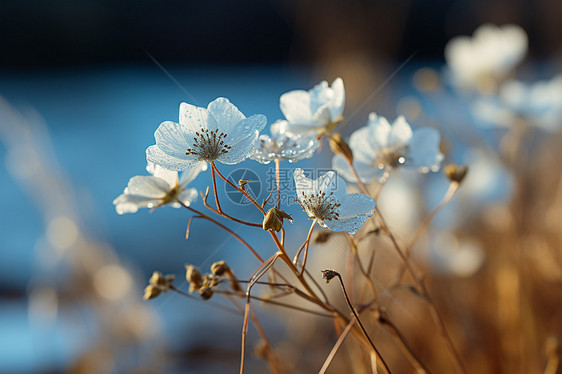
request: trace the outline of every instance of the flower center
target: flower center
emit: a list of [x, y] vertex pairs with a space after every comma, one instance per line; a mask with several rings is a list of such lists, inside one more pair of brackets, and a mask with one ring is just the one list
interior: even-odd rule
[[385, 167], [395, 168], [399, 167], [404, 164], [406, 160], [405, 156], [407, 152], [407, 146], [399, 146], [401, 147], [389, 148], [384, 149], [378, 153], [378, 157], [375, 158], [372, 165], [384, 170]]
[[324, 192], [317, 194], [306, 195], [302, 190], [302, 199], [299, 199], [299, 202], [304, 211], [312, 218], [316, 218], [324, 221], [339, 220], [339, 214], [338, 209], [341, 205], [333, 195], [333, 191], [328, 195]]
[[198, 160], [209, 161], [214, 161], [221, 155], [227, 153], [232, 147], [225, 144], [224, 140], [228, 134], [222, 132], [218, 134], [218, 129], [211, 131], [208, 129], [201, 129], [201, 131], [195, 132], [194, 142], [192, 145], [193, 148], [187, 148], [186, 155], [192, 154], [198, 156]]

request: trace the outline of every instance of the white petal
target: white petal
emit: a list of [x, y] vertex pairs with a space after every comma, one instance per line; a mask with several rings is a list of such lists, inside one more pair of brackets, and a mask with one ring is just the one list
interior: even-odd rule
[[207, 168], [207, 164], [206, 162], [200, 161], [190, 168], [185, 170], [181, 175], [180, 182], [180, 186], [183, 188], [193, 181], [201, 171], [205, 171]]
[[195, 155], [187, 155], [183, 158], [179, 158], [171, 156], [165, 153], [164, 153], [158, 146], [154, 145], [147, 148], [146, 153], [147, 162], [148, 161], [161, 166], [167, 169], [175, 171], [180, 171], [188, 169], [192, 167], [199, 162], [195, 157]]
[[280, 98], [280, 107], [283, 114], [288, 121], [293, 124], [308, 124], [312, 121], [311, 102], [310, 94], [308, 92], [301, 90], [295, 90], [283, 94]]
[[149, 164], [155, 165], [151, 168], [152, 170], [152, 175], [158, 178], [160, 178], [166, 181], [169, 185], [170, 186], [175, 186], [178, 181], [178, 172], [176, 171], [172, 171], [164, 168], [159, 165], [158, 165], [151, 163]]
[[227, 98], [218, 98], [208, 104], [209, 117], [208, 126], [209, 130], [214, 130], [218, 127], [219, 131], [229, 134], [235, 126], [242, 120], [246, 118]]
[[437, 171], [443, 158], [443, 154], [439, 153], [439, 148], [440, 136], [438, 131], [432, 128], [423, 128], [415, 131], [411, 141], [409, 154], [407, 155], [406, 162], [406, 166], [417, 168], [420, 172]]
[[338, 77], [333, 82], [331, 86], [333, 93], [332, 98], [330, 102], [330, 110], [333, 122], [334, 121], [343, 115], [343, 111], [345, 103], [345, 91], [343, 81], [342, 79]]
[[411, 138], [413, 133], [409, 124], [408, 124], [403, 116], [399, 116], [394, 122], [392, 126], [391, 131], [388, 138], [389, 145], [396, 146], [400, 146], [408, 144]]
[[259, 132], [265, 127], [267, 120], [265, 116], [261, 115], [254, 115], [246, 119], [241, 120], [230, 132], [224, 142], [232, 147], [228, 152], [219, 156], [217, 160], [226, 164], [236, 164], [246, 159], [253, 151], [254, 143], [259, 136]]
[[381, 116], [377, 116], [374, 112], [369, 115], [369, 120], [368, 124], [370, 132], [369, 137], [373, 144], [373, 147], [376, 148], [386, 147], [388, 145], [390, 132], [391, 132], [391, 127], [386, 118]]
[[147, 197], [154, 198], [159, 198], [164, 197], [171, 187], [165, 180], [152, 176], [135, 176], [130, 179], [127, 188], [127, 194]]
[[188, 206], [192, 203], [197, 199], [197, 190], [194, 188], [189, 188], [191, 189], [186, 189], [182, 191], [178, 197], [179, 200], [183, 203]]
[[293, 176], [295, 183], [297, 193], [297, 197], [300, 199], [302, 198], [303, 194], [309, 196], [314, 193], [315, 193], [313, 180], [306, 177], [303, 170], [299, 168], [296, 168], [293, 173]]
[[181, 103], [180, 106], [179, 123], [187, 129], [192, 132], [201, 131], [201, 129], [207, 128], [208, 112], [206, 108], [199, 107], [195, 106], [185, 103]]
[[363, 161], [369, 163], [373, 162], [373, 158], [376, 153], [376, 144], [371, 137], [371, 130], [369, 126], [365, 126], [353, 132], [350, 137], [349, 145], [353, 153], [354, 159]]
[[351, 218], [356, 216], [363, 215], [371, 216], [374, 212], [375, 207], [375, 203], [374, 199], [364, 194], [360, 193], [353, 193], [346, 195], [339, 201], [341, 205], [339, 213], [341, 218]]
[[316, 180], [316, 192], [319, 193], [324, 192], [328, 195], [332, 193], [337, 200], [346, 195], [347, 191], [347, 187], [345, 181], [333, 171], [329, 171], [321, 176]]
[[[370, 183], [374, 179], [380, 180], [384, 174], [385, 169], [381, 169], [377, 167], [372, 166], [370, 163], [366, 163], [360, 160], [354, 159], [353, 164], [356, 171], [360, 178], [363, 183]], [[333, 157], [332, 164], [332, 168], [337, 171], [339, 175], [346, 179], [348, 181], [352, 183], [358, 183], [356, 178], [344, 157], [338, 154]]]
[[159, 126], [154, 135], [156, 140], [156, 144], [164, 153], [177, 158], [184, 158], [187, 149], [192, 147], [194, 140], [194, 133], [192, 133], [180, 124], [168, 121], [166, 121]]
[[322, 127], [326, 126], [332, 121], [329, 103], [326, 104], [318, 108], [318, 110], [314, 113], [313, 117], [312, 122], [316, 124], [316, 126], [320, 126]]
[[126, 194], [121, 194], [113, 201], [117, 214], [133, 213], [137, 212], [139, 208], [153, 207], [159, 204], [160, 200], [156, 199], [149, 198], [141, 196], [134, 196]]

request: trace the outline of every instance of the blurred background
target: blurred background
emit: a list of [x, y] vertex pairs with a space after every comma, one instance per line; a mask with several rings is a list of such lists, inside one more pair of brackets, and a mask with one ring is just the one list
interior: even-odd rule
[[[524, 77], [548, 78], [562, 71], [562, 3], [556, 0], [416, 1], [399, 0], [227, 1], [52, 1], [1, 1], [0, 6], [0, 272], [0, 373], [229, 372], [237, 368], [241, 317], [169, 293], [151, 302], [142, 302], [142, 289], [153, 270], [176, 274], [181, 283], [185, 262], [206, 269], [214, 262], [225, 258], [244, 278], [258, 265], [242, 247], [207, 222], [195, 221], [189, 241], [184, 240], [189, 213], [171, 208], [122, 216], [116, 214], [111, 201], [120, 194], [131, 176], [145, 174], [145, 148], [154, 143], [153, 133], [163, 120], [176, 120], [181, 101], [203, 106], [221, 95], [230, 99], [245, 114], [264, 113], [270, 123], [281, 117], [279, 95], [296, 88], [308, 89], [320, 81], [343, 77], [346, 89], [346, 125], [340, 130], [345, 137], [364, 124], [371, 110], [391, 118], [403, 113], [415, 124], [442, 127], [445, 143], [451, 147], [462, 132], [449, 128], [458, 113], [449, 100], [423, 97], [424, 76], [415, 75], [422, 66], [433, 68], [429, 84], [441, 74], [446, 42], [457, 35], [471, 35], [481, 23], [518, 24], [528, 33], [529, 51], [519, 73]], [[448, 152], [447, 160], [461, 163], [469, 159], [482, 164], [487, 176], [508, 175], [497, 182], [473, 182], [483, 205], [509, 199], [512, 183], [508, 173], [481, 154]], [[444, 190], [443, 178], [434, 176], [426, 199], [429, 207], [436, 205]], [[280, 321], [264, 316], [274, 341], [283, 341], [287, 333]], [[305, 160], [300, 167], [331, 167], [331, 158], [326, 146], [314, 161]], [[248, 160], [240, 166], [255, 169], [265, 180], [269, 167]], [[295, 209], [302, 225], [294, 230], [295, 239], [306, 236], [306, 219]], [[224, 208], [251, 215], [254, 210], [226, 202]], [[259, 360], [251, 361], [250, 373], [266, 370]], [[235, 227], [237, 232], [259, 244], [246, 227]], [[444, 212], [437, 226], [451, 224], [451, 213]], [[193, 186], [203, 191], [209, 182], [198, 177]], [[555, 319], [558, 300], [549, 306], [549, 316]], [[493, 144], [496, 134], [485, 133], [484, 143]], [[490, 373], [507, 367], [482, 364]], [[396, 230], [411, 217], [396, 217]], [[543, 162], [559, 167], [559, 158]], [[555, 189], [550, 186], [543, 191], [549, 197]], [[486, 214], [505, 214], [501, 209]]]

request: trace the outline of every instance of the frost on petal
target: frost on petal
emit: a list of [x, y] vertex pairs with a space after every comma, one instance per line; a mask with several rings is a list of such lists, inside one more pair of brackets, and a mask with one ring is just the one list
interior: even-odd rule
[[147, 162], [148, 161], [161, 166], [165, 168], [174, 171], [180, 171], [188, 169], [194, 166], [198, 161], [194, 155], [185, 155], [184, 157], [180, 158], [169, 155], [163, 152], [156, 144], [147, 148], [146, 153]]
[[313, 180], [306, 177], [303, 170], [299, 168], [296, 168], [293, 173], [297, 194], [298, 198], [301, 199], [303, 194], [308, 195], [317, 192], [312, 188], [314, 187]]
[[197, 163], [191, 168], [187, 169], [181, 174], [180, 179], [180, 187], [184, 188], [186, 186], [194, 180], [198, 175], [201, 171], [205, 171], [207, 168], [207, 163], [202, 161], [201, 161]]
[[218, 128], [219, 132], [223, 132], [229, 134], [236, 125], [242, 120], [246, 118], [227, 98], [217, 98], [208, 105], [209, 118], [208, 125], [209, 130], [214, 130]]
[[283, 94], [280, 98], [280, 109], [287, 120], [292, 124], [308, 124], [311, 122], [313, 113], [311, 111], [311, 100], [310, 95], [307, 91], [301, 90], [295, 90]]
[[195, 106], [185, 103], [181, 103], [180, 106], [179, 123], [183, 126], [189, 131], [193, 133], [199, 131], [203, 128], [207, 127], [208, 116], [208, 112], [206, 108], [199, 107]]
[[242, 120], [234, 127], [225, 139], [225, 143], [231, 147], [228, 152], [220, 155], [217, 159], [219, 161], [226, 164], [236, 164], [246, 159], [253, 151], [255, 142], [259, 135], [259, 132], [264, 128], [267, 121], [266, 117], [260, 114], [258, 114]]
[[403, 116], [399, 116], [394, 122], [389, 135], [388, 140], [389, 145], [394, 146], [399, 146], [408, 144], [413, 134], [410, 125], [408, 124]]
[[429, 171], [435, 171], [439, 170], [440, 164], [444, 156], [439, 151], [440, 136], [438, 131], [432, 128], [423, 128], [415, 131], [410, 145], [410, 151], [408, 156], [406, 159], [407, 166], [416, 168], [420, 171], [426, 173]]
[[193, 142], [193, 133], [189, 132], [181, 125], [177, 123], [166, 121], [159, 126], [154, 135], [156, 141], [156, 145], [164, 152], [172, 156], [181, 158], [185, 155], [186, 149], [190, 147]]
[[120, 194], [113, 202], [117, 213], [121, 215], [127, 213], [135, 213], [141, 208], [153, 207], [159, 204], [160, 200], [142, 196], [135, 196], [127, 194]]
[[316, 185], [315, 187], [317, 192], [325, 192], [328, 196], [328, 194], [333, 193], [336, 198], [339, 199], [347, 193], [347, 187], [345, 181], [333, 171], [329, 171], [319, 177], [316, 181]]
[[131, 195], [135, 195], [148, 197], [153, 198], [160, 198], [164, 196], [170, 190], [171, 186], [163, 179], [152, 176], [135, 176], [130, 179], [128, 184], [126, 193]]
[[178, 199], [179, 200], [184, 204], [188, 206], [195, 201], [196, 201], [197, 197], [197, 190], [194, 188], [190, 188], [184, 190], [179, 194]]
[[374, 213], [375, 201], [371, 198], [363, 194], [355, 193], [346, 195], [340, 200], [341, 207], [339, 213], [340, 215], [338, 219], [324, 222], [326, 227], [333, 231], [344, 231], [354, 235], [364, 224], [369, 217]]

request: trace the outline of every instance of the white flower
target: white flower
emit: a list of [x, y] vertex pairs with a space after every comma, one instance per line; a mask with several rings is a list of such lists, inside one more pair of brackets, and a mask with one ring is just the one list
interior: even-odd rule
[[337, 124], [343, 120], [342, 114], [345, 102], [345, 92], [343, 82], [341, 78], [336, 78], [333, 82], [330, 88], [327, 82], [323, 81], [309, 91], [299, 90], [290, 91], [282, 95], [280, 99], [280, 108], [289, 124], [288, 128], [291, 132], [300, 134], [305, 133], [319, 133], [331, 131]]
[[161, 124], [155, 132], [156, 145], [151, 146], [146, 150], [147, 160], [170, 170], [180, 171], [191, 168], [199, 161], [212, 162], [217, 161], [227, 164], [236, 164], [246, 159], [253, 149], [253, 144], [259, 133], [265, 126], [266, 122], [265, 116], [257, 114], [247, 118], [226, 98], [218, 98], [209, 104], [207, 108], [197, 107], [183, 102], [180, 106], [180, 113], [179, 124], [168, 121]]
[[479, 27], [474, 33], [472, 38], [464, 36], [454, 38], [447, 43], [445, 50], [445, 57], [448, 65], [452, 72], [454, 81], [462, 87], [471, 88], [477, 87], [489, 79], [497, 80], [506, 76], [525, 56], [528, 42], [526, 33], [521, 27], [514, 25], [507, 25], [500, 27], [490, 24], [486, 24]]
[[294, 172], [294, 178], [296, 186], [299, 203], [310, 219], [316, 219], [321, 226], [326, 227], [333, 231], [344, 231], [353, 234], [361, 228], [367, 219], [373, 214], [375, 207], [375, 201], [369, 196], [359, 193], [346, 194], [346, 182], [331, 170], [314, 181], [306, 177], [302, 169], [298, 168]]
[[[399, 167], [413, 168], [422, 173], [439, 170], [443, 155], [439, 151], [440, 136], [438, 131], [432, 128], [424, 128], [413, 131], [404, 118], [400, 115], [391, 126], [385, 117], [370, 113], [368, 125], [357, 130], [350, 137], [349, 145], [353, 153], [353, 164], [362, 182], [367, 183], [376, 178], [380, 179], [388, 170]], [[349, 181], [357, 181], [346, 160], [339, 154], [333, 157], [333, 168], [340, 173]]]
[[154, 208], [162, 205], [169, 204], [177, 208], [181, 206], [177, 200], [181, 201], [184, 205], [190, 205], [197, 197], [197, 192], [195, 188], [187, 188], [187, 186], [201, 171], [206, 169], [206, 163], [200, 162], [193, 167], [182, 173], [181, 178], [178, 179], [178, 172], [165, 169], [157, 165], [149, 163], [146, 169], [153, 175], [149, 176], [136, 176], [131, 178], [123, 193], [116, 198], [113, 203], [118, 214], [131, 213], [137, 212], [139, 208]]
[[310, 158], [319, 145], [316, 135], [298, 135], [287, 131], [288, 122], [280, 120], [271, 125], [271, 137], [267, 135], [261, 135], [256, 141], [254, 145], [254, 151], [249, 157], [263, 164], [267, 164], [274, 160], [288, 160], [292, 163], [306, 158]]
[[516, 80], [509, 81], [502, 85], [498, 95], [478, 98], [472, 105], [472, 112], [475, 118], [480, 124], [497, 126], [510, 127], [522, 120], [530, 123], [547, 131], [555, 131], [562, 126], [562, 74], [548, 81], [541, 81], [531, 84], [527, 84]]

